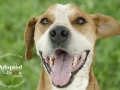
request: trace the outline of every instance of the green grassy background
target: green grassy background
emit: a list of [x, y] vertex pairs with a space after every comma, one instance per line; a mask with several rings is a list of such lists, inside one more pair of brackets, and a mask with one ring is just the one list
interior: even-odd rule
[[[100, 13], [108, 15], [120, 21], [120, 0], [0, 0], [0, 57], [8, 53], [12, 54], [11, 53], [19, 55], [23, 57], [24, 58], [21, 58], [16, 56], [12, 56], [12, 55], [1, 58], [0, 59], [0, 65], [14, 65], [14, 63], [17, 63], [17, 65], [22, 65], [22, 77], [18, 78], [16, 78], [12, 81], [11, 82], [12, 76], [11, 76], [4, 74], [3, 74], [0, 69], [0, 82], [4, 83], [7, 85], [15, 85], [16, 83], [20, 83], [21, 80], [25, 79], [25, 82], [20, 85], [19, 87], [13, 88], [8, 88], [1, 85], [0, 86], [0, 90], [36, 90], [41, 69], [41, 65], [39, 57], [36, 54], [35, 47], [33, 48], [34, 50], [34, 56], [32, 60], [30, 61], [25, 60], [25, 45], [23, 40], [23, 36], [27, 20], [32, 17], [37, 16], [38, 16], [43, 13], [48, 7], [56, 3], [66, 4], [69, 3], [73, 3], [77, 5], [86, 12], [92, 14], [96, 13]], [[116, 36], [108, 38], [99, 40], [98, 40], [96, 44], [96, 51], [93, 70], [98, 80], [101, 90], [120, 90], [120, 36]]]

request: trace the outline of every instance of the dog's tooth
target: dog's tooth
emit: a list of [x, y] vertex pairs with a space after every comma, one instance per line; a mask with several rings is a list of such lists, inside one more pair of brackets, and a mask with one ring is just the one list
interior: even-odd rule
[[51, 55], [50, 60], [50, 67], [53, 67], [53, 57]]
[[72, 67], [74, 68], [77, 63], [77, 57], [74, 57], [73, 63]]

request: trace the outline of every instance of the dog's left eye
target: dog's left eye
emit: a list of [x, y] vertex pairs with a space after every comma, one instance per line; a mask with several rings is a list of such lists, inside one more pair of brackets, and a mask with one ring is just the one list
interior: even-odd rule
[[79, 17], [78, 19], [77, 17], [76, 24], [85, 24], [86, 22], [86, 21], [83, 17]]
[[44, 25], [48, 23], [48, 19], [47, 18], [43, 18], [40, 23]]

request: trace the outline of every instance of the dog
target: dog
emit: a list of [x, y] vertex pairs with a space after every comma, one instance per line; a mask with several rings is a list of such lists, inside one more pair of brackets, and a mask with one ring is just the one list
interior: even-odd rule
[[80, 8], [73, 4], [62, 5], [60, 4], [56, 4], [48, 8], [46, 12], [38, 17], [34, 17], [30, 19], [27, 23], [26, 28], [24, 35], [24, 39], [26, 46], [26, 59], [28, 60], [32, 59], [33, 55], [33, 49], [32, 49], [35, 43], [37, 53], [41, 58], [43, 64], [43, 68], [41, 74], [40, 79], [37, 90], [99, 90], [98, 83], [96, 79], [92, 70], [93, 60], [94, 56], [95, 42], [99, 39], [108, 37], [120, 34], [120, 23], [116, 20], [111, 17], [105, 15], [99, 14], [88, 14], [81, 10]]

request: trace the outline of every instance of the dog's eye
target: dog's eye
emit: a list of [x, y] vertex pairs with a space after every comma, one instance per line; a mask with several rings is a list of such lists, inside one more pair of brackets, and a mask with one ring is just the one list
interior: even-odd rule
[[47, 24], [48, 23], [48, 19], [47, 18], [43, 18], [40, 23], [43, 25]]
[[86, 20], [82, 17], [81, 17], [76, 20], [76, 24], [85, 24], [86, 22]]

